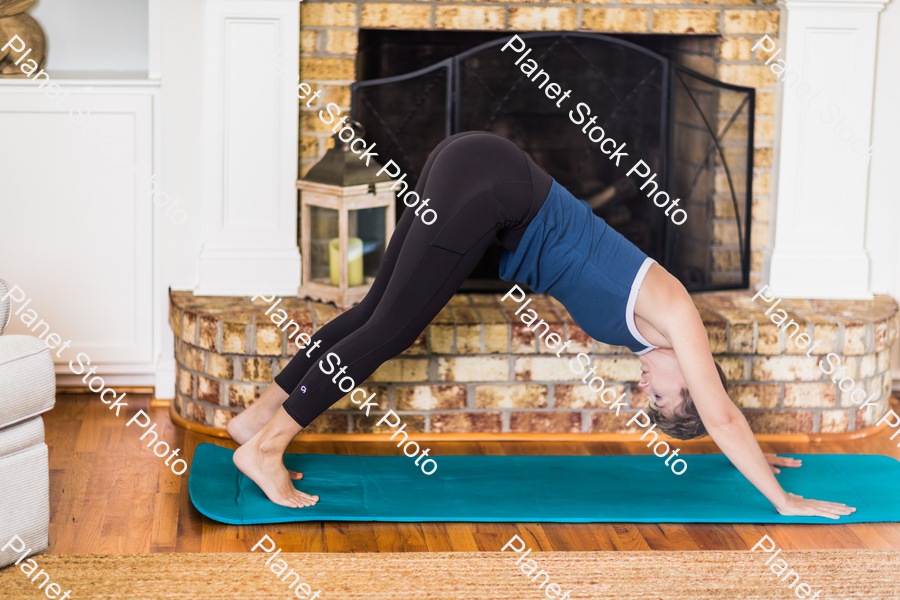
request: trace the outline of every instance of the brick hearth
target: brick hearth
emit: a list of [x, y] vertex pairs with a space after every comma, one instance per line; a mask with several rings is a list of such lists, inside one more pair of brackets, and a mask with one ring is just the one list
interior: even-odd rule
[[[627, 349], [594, 342], [574, 324], [559, 303], [547, 296], [535, 296], [532, 304], [561, 338], [573, 340], [567, 354], [590, 353], [598, 374], [626, 396], [629, 412], [616, 417], [567, 367], [568, 357], [557, 358], [542, 346], [539, 353], [534, 337], [497, 295], [457, 295], [407, 351], [381, 366], [364, 385], [376, 393], [382, 410], [394, 409], [412, 431], [434, 433], [507, 432], [578, 433], [632, 433], [624, 424], [637, 409], [647, 407], [647, 397], [634, 385], [640, 378], [639, 360]], [[780, 305], [820, 345], [809, 358], [792, 343], [785, 345], [785, 335], [764, 315], [765, 305], [752, 301], [750, 292], [695, 294], [694, 301], [706, 325], [713, 351], [731, 381], [729, 393], [757, 433], [842, 433], [873, 425], [886, 411], [890, 388], [890, 348], [897, 336], [897, 303], [886, 295], [870, 301], [784, 300]], [[186, 292], [170, 293], [170, 323], [176, 339], [177, 385], [175, 412], [192, 422], [222, 429], [233, 415], [252, 403], [297, 350], [264, 313], [268, 305], [248, 298], [196, 297]], [[836, 352], [849, 367], [846, 375], [863, 384], [868, 395], [880, 390], [878, 410], [858, 411], [817, 366], [828, 352]], [[378, 416], [365, 417], [345, 396], [305, 431], [313, 433], [373, 433]], [[341, 312], [333, 306], [287, 297], [280, 306], [310, 334]]]

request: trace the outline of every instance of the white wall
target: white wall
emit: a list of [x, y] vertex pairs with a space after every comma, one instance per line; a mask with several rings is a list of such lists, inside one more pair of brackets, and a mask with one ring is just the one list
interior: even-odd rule
[[199, 281], [199, 256], [202, 245], [201, 228], [201, 170], [202, 77], [198, 76], [196, 64], [202, 56], [202, 36], [196, 33], [202, 30], [203, 0], [161, 0], [150, 5], [152, 9], [158, 9], [160, 14], [154, 15], [160, 22], [159, 65], [161, 80], [161, 100], [159, 110], [159, 141], [157, 148], [155, 169], [162, 190], [186, 212], [186, 221], [179, 224], [170, 219], [159, 219], [155, 241], [159, 280], [155, 289], [157, 338], [160, 342], [157, 358], [156, 398], [174, 398], [175, 369], [174, 354], [174, 336], [168, 323], [168, 290], [193, 290]]
[[[900, 113], [897, 109], [900, 103], [900, 2], [892, 0], [880, 15], [876, 71], [872, 140], [873, 145], [870, 171], [866, 235], [866, 249], [870, 258], [870, 288], [873, 293], [891, 295], [900, 302], [900, 201], [900, 192], [896, 184], [896, 169], [900, 162]], [[893, 390], [900, 390], [900, 342], [893, 347], [892, 358]]]
[[200, 229], [201, 185], [200, 173], [202, 153], [201, 139], [202, 107], [202, 78], [198, 77], [197, 66], [202, 54], [202, 36], [196, 33], [202, 30], [203, 0], [162, 0], [162, 29], [164, 33], [161, 54], [162, 81], [161, 90], [161, 159], [160, 170], [163, 187], [171, 196], [180, 200], [188, 215], [188, 221], [180, 226], [170, 222], [162, 224], [165, 242], [160, 250], [164, 287], [180, 290], [193, 290], [199, 282], [199, 257], [202, 237]]
[[48, 58], [46, 67], [47, 71], [148, 71], [148, 0], [42, 0], [28, 11], [41, 25], [48, 39]]
[[866, 245], [871, 261], [870, 289], [875, 293], [887, 293], [900, 300], [900, 203], [900, 191], [897, 186], [896, 170], [900, 162], [900, 113], [897, 109], [900, 104], [900, 10], [900, 1], [892, 0], [880, 15], [876, 71], [872, 140], [873, 144], [869, 184]]

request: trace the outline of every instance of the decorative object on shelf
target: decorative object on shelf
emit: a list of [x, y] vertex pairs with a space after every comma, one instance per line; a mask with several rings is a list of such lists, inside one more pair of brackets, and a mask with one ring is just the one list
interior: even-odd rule
[[[0, 47], [6, 46], [5, 50], [0, 50], [0, 78], [27, 77], [43, 68], [46, 61], [46, 37], [39, 23], [24, 11], [35, 4], [37, 0], [0, 0]], [[16, 35], [21, 42], [11, 43]]]
[[[343, 129], [333, 136], [334, 145], [296, 186], [301, 192], [300, 212], [301, 220], [299, 245], [301, 249], [302, 265], [300, 295], [335, 304], [344, 309], [362, 299], [368, 291], [381, 265], [386, 247], [395, 226], [395, 195], [389, 188], [395, 183], [387, 174], [376, 175], [382, 165], [370, 159], [368, 167], [340, 136]], [[355, 138], [363, 137], [365, 132], [359, 123], [350, 120], [345, 128], [353, 128]]]

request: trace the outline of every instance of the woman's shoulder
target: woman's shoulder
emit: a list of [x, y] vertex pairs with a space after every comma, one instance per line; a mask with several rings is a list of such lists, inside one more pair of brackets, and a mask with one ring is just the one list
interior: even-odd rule
[[673, 328], [694, 323], [695, 319], [686, 317], [698, 317], [697, 311], [689, 294], [681, 283], [663, 267], [654, 262], [647, 271], [640, 288], [634, 307], [634, 315], [652, 326], [653, 330], [648, 332], [642, 331], [650, 342], [661, 347], [671, 347], [669, 337]]

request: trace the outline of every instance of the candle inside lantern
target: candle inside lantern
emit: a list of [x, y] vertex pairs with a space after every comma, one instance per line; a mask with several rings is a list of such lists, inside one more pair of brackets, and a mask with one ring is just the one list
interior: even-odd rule
[[[363, 244], [361, 239], [356, 237], [348, 237], [348, 244], [347, 258], [348, 262], [348, 284], [350, 287], [362, 285], [364, 282], [363, 269]], [[332, 238], [329, 243], [329, 257], [330, 279], [331, 286], [340, 286], [340, 242], [339, 238]]]

